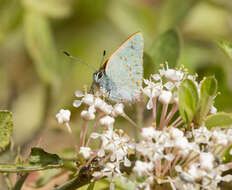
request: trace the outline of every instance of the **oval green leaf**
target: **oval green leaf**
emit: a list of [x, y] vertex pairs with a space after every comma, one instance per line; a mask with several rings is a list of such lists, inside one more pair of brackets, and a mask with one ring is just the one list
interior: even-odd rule
[[203, 80], [200, 91], [200, 99], [198, 107], [197, 115], [196, 120], [196, 124], [197, 122], [200, 126], [204, 120], [210, 109], [213, 104], [215, 96], [216, 96], [217, 90], [217, 79], [216, 81], [215, 77], [208, 77]]
[[172, 29], [173, 30], [168, 30], [168, 31], [162, 34], [155, 40], [150, 49], [149, 54], [153, 60], [155, 65], [157, 66], [166, 62], [167, 61], [170, 67], [173, 68], [176, 66], [180, 53], [180, 41], [179, 36], [176, 30]]
[[179, 104], [179, 108], [180, 114], [185, 123], [186, 123], [190, 124], [192, 121], [196, 113], [197, 108], [199, 99], [197, 88], [193, 81], [189, 79], [186, 79], [182, 81], [178, 91]]
[[216, 127], [227, 127], [232, 125], [232, 115], [231, 113], [219, 112], [215, 114], [213, 114], [207, 117], [205, 122], [205, 126], [209, 129]]

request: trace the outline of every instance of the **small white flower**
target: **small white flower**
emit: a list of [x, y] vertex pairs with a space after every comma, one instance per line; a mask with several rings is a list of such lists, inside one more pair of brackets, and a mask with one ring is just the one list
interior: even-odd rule
[[152, 77], [155, 81], [161, 80], [161, 76], [158, 74], [153, 74]]
[[229, 140], [227, 137], [227, 136], [224, 131], [223, 131], [219, 129], [214, 131], [213, 130], [212, 137], [213, 141], [215, 144], [222, 145], [226, 146], [228, 144], [228, 140]]
[[168, 130], [170, 130], [171, 136], [173, 139], [177, 139], [183, 137], [184, 135], [183, 131], [180, 130], [180, 129], [173, 127], [172, 127]]
[[56, 113], [56, 117], [57, 119], [59, 124], [62, 124], [68, 122], [70, 120], [71, 112], [68, 110], [61, 109], [57, 115]]
[[113, 108], [112, 106], [108, 104], [100, 98], [96, 98], [94, 103], [95, 107], [96, 108], [105, 113], [106, 114], [110, 114], [112, 112]]
[[209, 142], [210, 137], [211, 139], [212, 132], [208, 130], [205, 126], [202, 126], [197, 129], [193, 129], [192, 131], [192, 135], [193, 133], [195, 143], [199, 143], [197, 144], [203, 143], [208, 144]]
[[105, 156], [105, 152], [104, 149], [100, 149], [97, 154], [100, 158], [101, 157]]
[[67, 128], [70, 133], [72, 132], [71, 128], [68, 122], [69, 122], [71, 114], [72, 113], [68, 110], [61, 109], [57, 115], [56, 113], [56, 117], [57, 119], [59, 124], [65, 124]]
[[91, 133], [90, 137], [94, 139], [99, 138], [97, 137], [101, 137], [101, 134], [95, 133]]
[[142, 128], [142, 133], [141, 134], [144, 139], [149, 139], [147, 140], [154, 138], [156, 134], [156, 129], [155, 131], [154, 127], [145, 127], [147, 128]]
[[232, 155], [232, 147], [229, 152], [230, 155]]
[[95, 114], [92, 112], [88, 112], [90, 111], [83, 110], [81, 113], [81, 117], [86, 120], [91, 120], [95, 119]]
[[75, 93], [75, 96], [79, 98], [79, 97], [83, 97], [84, 95], [82, 91], [77, 90]]
[[91, 148], [87, 147], [80, 147], [80, 149], [79, 154], [80, 154], [86, 159], [90, 158], [91, 154]]
[[188, 150], [189, 148], [189, 143], [186, 137], [178, 137], [180, 138], [176, 138], [175, 141], [175, 146], [179, 148], [184, 150]]
[[101, 118], [99, 122], [100, 124], [105, 126], [109, 126], [113, 125], [113, 124], [115, 120], [114, 118], [109, 116], [104, 116], [106, 117]]
[[115, 104], [114, 107], [114, 108], [112, 113], [114, 117], [115, 117], [119, 115], [123, 115], [124, 113], [124, 105], [121, 103], [117, 103], [119, 104]]
[[91, 94], [85, 94], [83, 98], [82, 99], [83, 103], [85, 103], [87, 105], [93, 105], [94, 103], [94, 96]]
[[159, 101], [164, 104], [169, 104], [172, 99], [172, 93], [170, 91], [162, 90], [160, 96], [159, 97]]
[[175, 87], [174, 83], [169, 81], [170, 82], [165, 83], [164, 86], [168, 91], [170, 91]]
[[177, 71], [173, 69], [167, 69], [164, 73], [165, 76], [168, 80], [173, 81], [179, 81], [183, 78], [184, 74], [182, 71]]
[[73, 103], [73, 106], [77, 108], [81, 106], [82, 102], [83, 101], [77, 100], [76, 99]]
[[131, 163], [129, 159], [125, 156], [124, 159], [124, 166], [126, 167], [130, 167], [131, 165]]
[[200, 163], [201, 168], [208, 170], [212, 170], [214, 166], [214, 162], [215, 160], [214, 156], [210, 153], [209, 153], [204, 152], [200, 153], [200, 159], [199, 157]]
[[217, 112], [217, 108], [213, 106], [212, 105], [210, 112], [212, 114], [216, 114]]
[[138, 159], [135, 163], [135, 167], [134, 165], [133, 171], [137, 173], [140, 177], [144, 175], [149, 175], [149, 173], [153, 170], [154, 166], [152, 162], [143, 162], [139, 160]]

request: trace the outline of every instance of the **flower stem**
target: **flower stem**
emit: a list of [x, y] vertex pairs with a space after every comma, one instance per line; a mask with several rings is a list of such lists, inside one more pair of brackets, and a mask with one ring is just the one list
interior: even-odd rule
[[159, 128], [161, 131], [164, 126], [165, 118], [167, 112], [168, 106], [168, 104], [163, 104], [161, 116]]
[[87, 130], [88, 122], [89, 121], [85, 120], [84, 121], [80, 135], [81, 141], [81, 146], [84, 146], [85, 145], [85, 141]]
[[153, 98], [152, 101], [153, 106], [152, 111], [152, 125], [155, 126], [156, 126], [156, 114], [157, 116], [156, 110], [157, 98]]
[[167, 117], [166, 116], [166, 120], [164, 122], [164, 127], [166, 124], [167, 126], [169, 122], [172, 118], [178, 109], [178, 105], [176, 104], [174, 104], [171, 109]]

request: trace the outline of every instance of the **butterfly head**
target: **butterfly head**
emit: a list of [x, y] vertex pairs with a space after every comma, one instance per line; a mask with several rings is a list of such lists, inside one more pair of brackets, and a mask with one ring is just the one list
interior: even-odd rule
[[95, 93], [98, 91], [100, 91], [101, 88], [104, 87], [104, 86], [106, 75], [104, 71], [105, 70], [102, 70], [98, 71], [93, 74], [93, 80], [91, 88], [91, 90], [94, 94]]

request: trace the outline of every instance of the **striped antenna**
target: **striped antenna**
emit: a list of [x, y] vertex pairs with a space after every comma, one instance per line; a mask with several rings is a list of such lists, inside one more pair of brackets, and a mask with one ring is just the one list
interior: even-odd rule
[[87, 64], [86, 62], [81, 59], [78, 58], [71, 55], [66, 51], [63, 51], [64, 54], [68, 57], [78, 62], [79, 63], [80, 63], [89, 67], [94, 70], [94, 73], [97, 69], [91, 65]]

